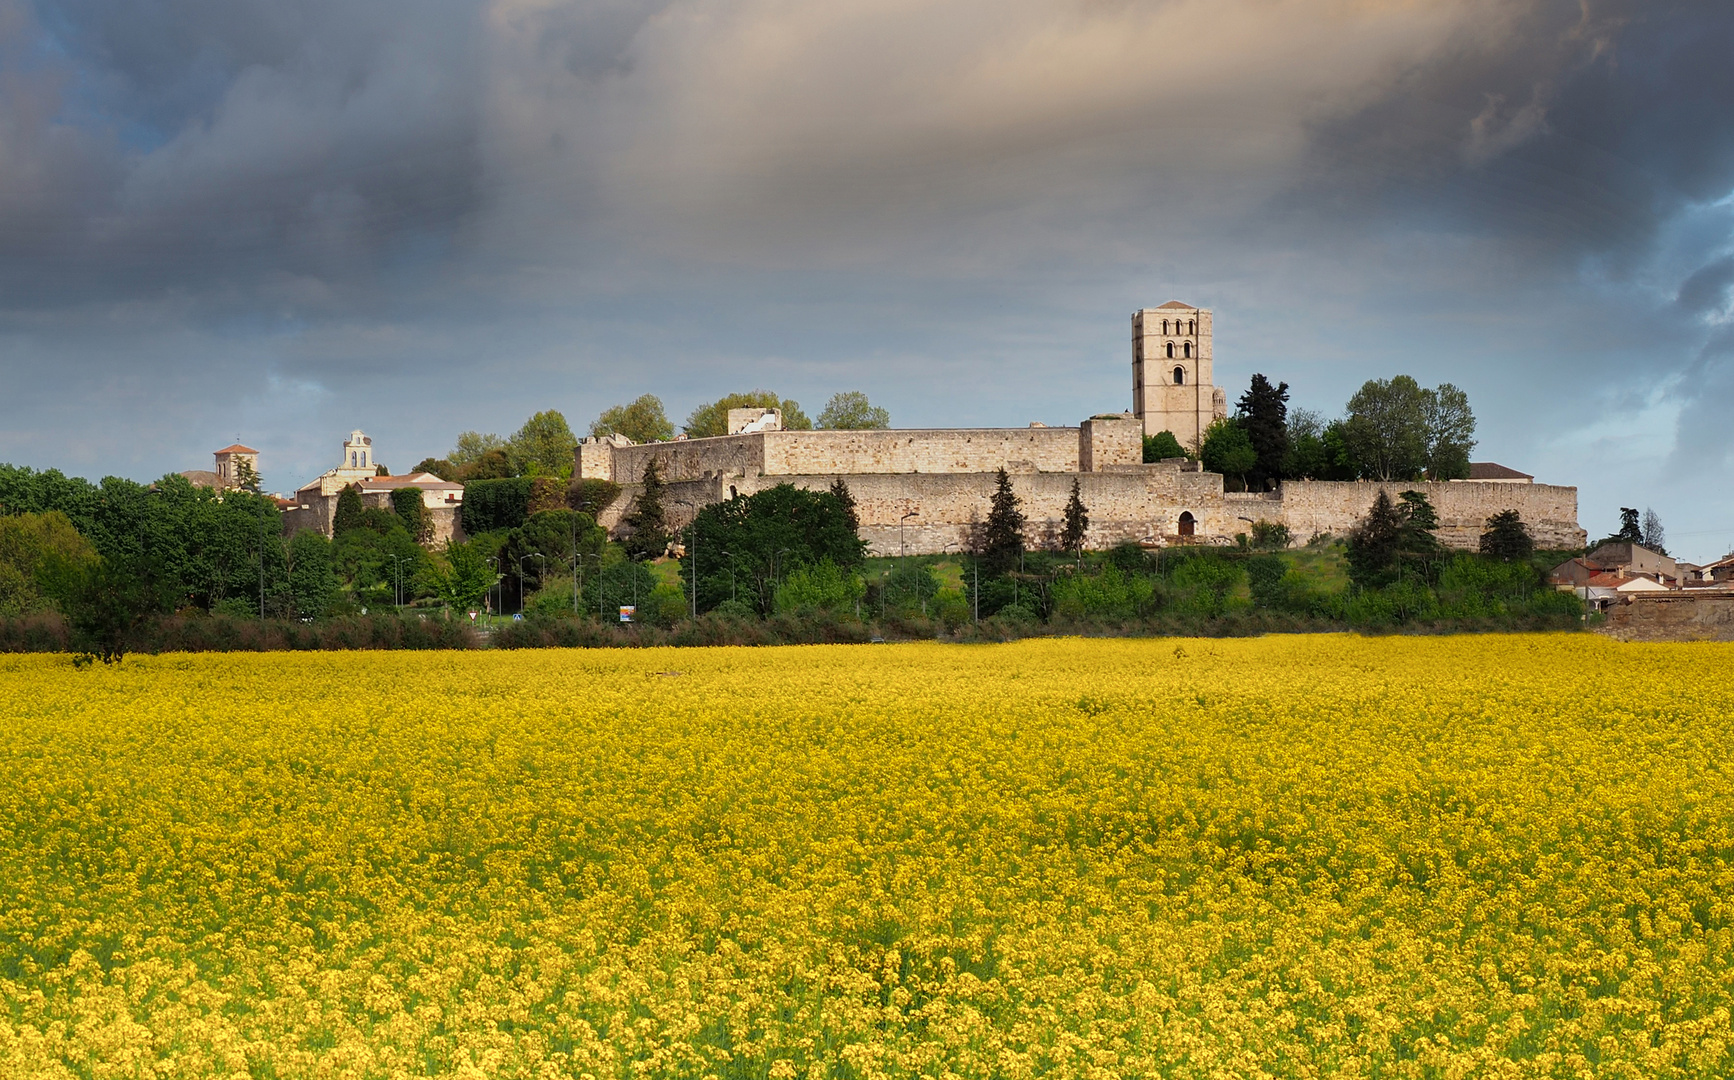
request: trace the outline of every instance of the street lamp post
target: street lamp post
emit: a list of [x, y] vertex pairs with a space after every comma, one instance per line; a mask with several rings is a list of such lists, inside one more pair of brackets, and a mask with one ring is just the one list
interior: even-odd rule
[[499, 557], [488, 557], [483, 560], [492, 567], [496, 581], [489, 584], [489, 595], [485, 597], [485, 603], [487, 607], [486, 613], [491, 621], [491, 617], [494, 612], [494, 607], [492, 599], [492, 594], [501, 577], [499, 570]]
[[394, 606], [401, 608], [402, 604], [401, 593], [401, 568], [402, 556], [394, 555], [387, 555], [394, 563]]
[[731, 602], [736, 601], [736, 577], [735, 562], [736, 556], [732, 553], [724, 550], [722, 554], [729, 558], [730, 562], [731, 586]]
[[696, 620], [698, 613], [699, 567], [697, 550], [698, 544], [698, 534], [697, 519], [699, 507], [691, 501], [677, 499], [675, 504], [687, 506], [693, 510], [691, 525], [692, 541], [689, 551], [691, 558], [691, 617]]
[[909, 517], [919, 516], [919, 511], [911, 511], [904, 514], [900, 519], [900, 558], [906, 557], [907, 553], [905, 534], [905, 523]]
[[580, 558], [593, 558], [597, 560], [598, 602], [598, 612], [599, 620], [604, 619], [604, 585], [602, 555], [598, 553], [581, 553]]

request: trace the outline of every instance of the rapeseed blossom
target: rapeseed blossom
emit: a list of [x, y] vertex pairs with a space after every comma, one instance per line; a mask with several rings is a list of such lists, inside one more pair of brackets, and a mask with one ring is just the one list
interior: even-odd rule
[[983, 647], [924, 645], [618, 651], [160, 656], [79, 672], [63, 657], [0, 656], [0, 1077], [986, 1077], [1698, 1077], [1734, 1074], [1734, 791], [1733, 646], [1622, 644], [1583, 635], [1371, 639], [1319, 636], [1227, 641], [1034, 641]]

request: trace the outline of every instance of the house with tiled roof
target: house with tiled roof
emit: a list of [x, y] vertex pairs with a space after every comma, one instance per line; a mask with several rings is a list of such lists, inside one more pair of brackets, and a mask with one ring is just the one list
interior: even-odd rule
[[374, 456], [372, 439], [356, 429], [344, 443], [339, 463], [296, 491], [293, 505], [284, 515], [286, 533], [312, 528], [329, 537], [333, 535], [337, 500], [345, 489], [355, 488], [366, 506], [393, 509], [393, 492], [408, 488], [417, 489], [433, 523], [431, 542], [440, 543], [452, 538], [463, 539], [460, 518], [464, 486], [424, 472], [395, 476], [384, 473]]

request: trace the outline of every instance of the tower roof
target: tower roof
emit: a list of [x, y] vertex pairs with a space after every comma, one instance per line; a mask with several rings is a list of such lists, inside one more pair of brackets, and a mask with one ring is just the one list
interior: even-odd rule
[[1172, 300], [1159, 306], [1158, 310], [1167, 309], [1178, 309], [1195, 310], [1194, 306], [1181, 302]]
[[228, 454], [235, 453], [258, 454], [257, 450], [238, 443], [218, 450], [213, 453], [218, 454]]

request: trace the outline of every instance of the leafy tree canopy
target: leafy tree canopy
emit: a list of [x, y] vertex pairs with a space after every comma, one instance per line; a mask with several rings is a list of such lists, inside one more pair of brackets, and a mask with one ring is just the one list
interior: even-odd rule
[[872, 405], [865, 393], [860, 391], [844, 391], [833, 395], [818, 418], [817, 427], [821, 429], [838, 430], [882, 430], [890, 427], [890, 414], [885, 408]]
[[680, 568], [690, 590], [697, 565], [699, 611], [707, 611], [734, 596], [765, 612], [774, 598], [773, 585], [796, 567], [813, 567], [827, 560], [842, 572], [854, 574], [865, 558], [865, 546], [849, 523], [847, 509], [834, 494], [781, 484], [755, 494], [703, 507], [686, 533], [686, 553]]
[[753, 408], [780, 409], [782, 413], [782, 425], [785, 430], [812, 430], [813, 424], [793, 399], [780, 399], [776, 393], [760, 389], [747, 392], [728, 394], [714, 402], [695, 408], [683, 426], [684, 433], [692, 438], [711, 437], [727, 434], [727, 414], [730, 409]]
[[573, 469], [578, 441], [561, 413], [555, 410], [545, 410], [530, 417], [511, 438], [508, 445], [508, 455], [521, 473], [549, 476], [568, 477]]
[[646, 394], [625, 405], [616, 405], [604, 411], [590, 426], [590, 435], [594, 438], [616, 433], [639, 443], [666, 441], [673, 438], [675, 428], [667, 418], [662, 401], [653, 394]]
[[1147, 464], [1167, 459], [1192, 457], [1181, 445], [1174, 433], [1165, 430], [1154, 435], [1144, 435], [1142, 460]]
[[1201, 444], [1200, 459], [1207, 470], [1242, 479], [1257, 465], [1257, 453], [1244, 427], [1232, 418], [1218, 419], [1206, 430]]
[[474, 431], [465, 431], [459, 435], [455, 445], [445, 458], [453, 465], [461, 468], [474, 465], [490, 452], [506, 450], [507, 442], [496, 434], [486, 434]]
[[51, 606], [50, 598], [39, 588], [38, 571], [50, 561], [86, 565], [98, 559], [94, 547], [77, 532], [69, 518], [58, 510], [39, 514], [23, 514], [0, 517], [0, 617], [17, 617], [43, 610]]

